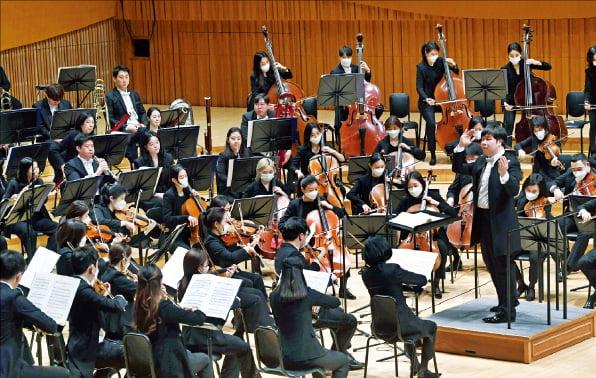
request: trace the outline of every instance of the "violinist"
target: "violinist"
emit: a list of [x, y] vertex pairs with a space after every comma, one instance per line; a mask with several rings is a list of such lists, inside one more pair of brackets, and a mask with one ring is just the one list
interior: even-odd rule
[[[467, 130], [474, 129], [473, 139], [473, 143], [480, 147], [481, 135], [482, 131], [486, 126], [486, 122], [483, 116], [473, 116], [470, 120]], [[445, 151], [449, 156], [453, 155], [453, 151], [457, 146], [460, 140], [458, 139], [445, 145]]]
[[546, 118], [537, 114], [531, 120], [533, 127], [533, 136], [517, 143], [514, 148], [518, 153], [518, 157], [522, 157], [526, 156], [524, 148], [530, 145], [532, 150], [536, 152], [533, 155], [533, 164], [532, 173], [540, 173], [546, 180], [551, 181], [557, 178], [561, 173], [559, 165], [561, 163], [557, 155], [551, 157], [548, 148], [556, 154], [560, 149], [560, 142], [553, 142], [557, 138], [550, 133]]
[[[186, 171], [181, 165], [174, 165], [170, 170], [170, 181], [174, 184], [165, 192], [163, 200], [163, 219], [166, 226], [169, 230], [174, 230], [178, 225], [187, 224], [191, 227], [196, 227], [199, 223], [198, 218], [192, 215], [186, 215], [182, 214], [182, 205], [192, 196], [199, 196], [198, 192], [190, 188]], [[179, 246], [187, 249], [190, 247], [190, 238], [191, 234], [189, 228], [185, 228], [177, 239], [174, 244], [177, 248]], [[162, 239], [164, 241], [168, 234], [163, 234]]]
[[[436, 139], [435, 104], [434, 94], [436, 86], [441, 80], [445, 73], [443, 59], [439, 54], [440, 48], [435, 41], [430, 41], [422, 45], [421, 51], [422, 57], [422, 61], [417, 64], [416, 83], [416, 88], [419, 95], [418, 107], [426, 124], [426, 130], [425, 134], [428, 140], [428, 147], [431, 154], [430, 165], [436, 165], [436, 157], [435, 153], [436, 147]], [[459, 74], [459, 69], [455, 61], [451, 58], [446, 58], [450, 68], [455, 74]]]
[[530, 69], [534, 69], [546, 71], [551, 70], [552, 66], [547, 62], [534, 59], [524, 59], [521, 45], [516, 42], [511, 42], [507, 48], [509, 63], [500, 68], [506, 70], [507, 82], [507, 95], [503, 102], [503, 107], [505, 108], [504, 121], [504, 126], [508, 136], [507, 145], [511, 147], [511, 143], [515, 120], [516, 111], [514, 109], [515, 105], [521, 106], [525, 104], [515, 104], [514, 99], [515, 92], [517, 87], [520, 82], [524, 81], [524, 68], [526, 64], [530, 65]]
[[79, 220], [75, 219], [69, 219], [60, 222], [56, 233], [58, 252], [60, 257], [56, 265], [57, 273], [63, 275], [74, 276], [71, 263], [73, 251], [75, 248], [85, 246], [87, 242], [86, 234], [87, 228], [86, 224]]
[[412, 141], [404, 136], [403, 131], [403, 125], [397, 116], [391, 115], [385, 122], [384, 124], [387, 136], [378, 143], [374, 151], [384, 155], [390, 154], [398, 151], [399, 147], [401, 147], [403, 151], [411, 154], [418, 160], [423, 161], [426, 156], [425, 152], [417, 147], [415, 145]]
[[[516, 208], [519, 215], [525, 217], [549, 219], [553, 218], [551, 211], [551, 205], [548, 199], [548, 192], [546, 182], [544, 177], [538, 173], [533, 173], [522, 183], [522, 189], [516, 199]], [[533, 301], [535, 298], [535, 284], [538, 278], [538, 264], [542, 264], [545, 258], [543, 253], [540, 257], [537, 251], [530, 251], [529, 286], [524, 283], [523, 273], [517, 268], [517, 294], [519, 299], [526, 292], [526, 301]]]
[[348, 193], [347, 196], [351, 203], [353, 215], [362, 214], [367, 214], [374, 210], [370, 200], [370, 195], [372, 188], [378, 184], [384, 183], [385, 179], [385, 162], [383, 157], [380, 153], [374, 152], [369, 159], [369, 168], [366, 174], [358, 178]]
[[[401, 199], [394, 211], [395, 214], [400, 214], [401, 212], [408, 211], [412, 206], [419, 205], [425, 200], [427, 205], [436, 207], [439, 212], [452, 216], [457, 216], [457, 211], [446, 202], [437, 191], [428, 191], [428, 195], [424, 196], [425, 189], [427, 184], [419, 171], [412, 171], [408, 176], [406, 181], [407, 195]], [[442, 298], [442, 294], [439, 283], [441, 279], [445, 279], [445, 264], [449, 253], [451, 249], [445, 230], [442, 228], [438, 230], [434, 239], [437, 243], [439, 247], [439, 252], [441, 255], [441, 264], [435, 273], [434, 294], [436, 298]], [[408, 234], [402, 232], [400, 236], [402, 240], [406, 238]]]
[[286, 192], [282, 189], [283, 184], [275, 178], [276, 169], [274, 161], [268, 158], [263, 158], [258, 161], [256, 168], [256, 174], [255, 181], [247, 186], [243, 195], [244, 198], [251, 198], [257, 196], [275, 194], [281, 196], [287, 196]]
[[[269, 57], [265, 52], [261, 51], [255, 53], [253, 60], [253, 71], [250, 77], [251, 89], [251, 93], [247, 102], [247, 111], [251, 111], [257, 94], [267, 94], [271, 87], [275, 85], [275, 77], [273, 69], [271, 66]], [[284, 66], [278, 61], [276, 61], [276, 67], [282, 79], [291, 79], [293, 76], [291, 71], [288, 67]]]
[[246, 146], [246, 141], [240, 128], [233, 127], [228, 130], [226, 137], [226, 146], [224, 151], [220, 153], [217, 163], [216, 176], [217, 190], [218, 194], [223, 194], [234, 199], [241, 198], [241, 193], [233, 192], [232, 193], [231, 188], [227, 187], [228, 170], [229, 166], [229, 161], [238, 158], [244, 158], [252, 156], [252, 154]]
[[589, 134], [589, 156], [596, 156], [596, 46], [591, 46], [587, 53], [587, 61], [588, 67], [585, 71], [584, 103], [584, 108], [588, 111], [590, 123]]
[[150, 107], [147, 111], [147, 118], [149, 129], [156, 132], [160, 128], [161, 118], [161, 112], [159, 108], [152, 106], [154, 107]]
[[[34, 233], [29, 234], [28, 229], [27, 222], [20, 222], [6, 226], [5, 231], [6, 235], [16, 234], [26, 247], [29, 243], [24, 242], [29, 238], [36, 241], [31, 245], [36, 246], [37, 232], [40, 232], [48, 236], [46, 248], [56, 252], [56, 239], [55, 235], [57, 228], [57, 223], [52, 221], [44, 202], [39, 211], [34, 213], [31, 222]], [[2, 199], [17, 200], [20, 193], [35, 186], [39, 186], [44, 184], [39, 175], [38, 162], [29, 157], [25, 157], [20, 160], [16, 177], [10, 180]], [[32, 259], [35, 250], [31, 251], [27, 250], [28, 260]]]
[[[588, 280], [590, 285], [594, 288], [594, 291], [588, 299], [586, 303], [583, 307], [587, 309], [594, 309], [596, 304], [596, 249], [593, 249], [579, 259], [579, 266], [581, 270], [585, 275]], [[581, 205], [578, 209], [578, 217], [581, 218], [582, 222], [594, 221], [592, 219], [596, 214], [596, 199], [593, 199]]]
[[309, 174], [308, 166], [311, 158], [318, 154], [325, 153], [329, 154], [334, 157], [340, 162], [345, 162], [345, 156], [326, 144], [322, 145], [323, 129], [319, 124], [313, 123], [308, 123], [305, 128], [303, 145], [300, 146], [296, 155], [292, 160], [293, 170], [296, 175], [298, 180]]

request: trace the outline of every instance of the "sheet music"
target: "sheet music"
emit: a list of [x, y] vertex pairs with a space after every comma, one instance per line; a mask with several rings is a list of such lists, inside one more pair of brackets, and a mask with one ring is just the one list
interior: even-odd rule
[[330, 281], [331, 273], [303, 269], [303, 273], [306, 281], [307, 286], [316, 291], [326, 294], [327, 289]]
[[162, 282], [166, 285], [176, 290], [178, 287], [179, 281], [183, 278], [184, 274], [183, 267], [183, 260], [188, 250], [182, 247], [178, 247], [162, 269], [162, 273], [163, 277]]
[[227, 187], [231, 187], [232, 186], [232, 182], [234, 167], [234, 159], [230, 159], [228, 162], [228, 166], [227, 181], [226, 185]]
[[242, 281], [237, 279], [221, 277], [211, 274], [194, 274], [188, 286], [184, 296], [180, 302], [180, 306], [184, 308], [192, 307], [196, 307], [202, 311], [206, 316], [219, 318], [225, 320], [234, 301]]
[[42, 273], [50, 273], [54, 268], [56, 264], [60, 257], [59, 254], [48, 249], [43, 247], [38, 247], [32, 259], [24, 273], [19, 284], [30, 289], [35, 273], [39, 272]]
[[43, 312], [50, 317], [60, 325], [65, 325], [79, 284], [79, 279], [50, 273], [44, 273], [36, 272], [30, 287], [28, 299]]
[[431, 274], [436, 260], [440, 255], [437, 253], [407, 249], [392, 249], [392, 257], [386, 262], [389, 263], [399, 264], [402, 268], [411, 272], [424, 275], [427, 279], [431, 279]]
[[395, 217], [389, 220], [389, 222], [396, 224], [404, 225], [413, 228], [417, 227], [424, 224], [429, 223], [443, 219], [442, 217], [436, 216], [431, 215], [423, 212], [414, 213], [402, 212]]
[[249, 148], [251, 147], [253, 130], [253, 125], [254, 121], [253, 120], [249, 120], [251, 121], [248, 121], [247, 140], [247, 147]]

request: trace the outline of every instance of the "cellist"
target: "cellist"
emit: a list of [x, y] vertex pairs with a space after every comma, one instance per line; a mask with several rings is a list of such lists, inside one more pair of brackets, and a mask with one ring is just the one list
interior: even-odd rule
[[[171, 232], [179, 225], [183, 224], [187, 224], [191, 227], [198, 227], [198, 217], [191, 215], [186, 215], [182, 214], [182, 205], [192, 196], [198, 196], [198, 192], [190, 187], [186, 170], [181, 165], [175, 165], [170, 170], [170, 180], [173, 184], [165, 193], [163, 199], [163, 219], [166, 226]], [[190, 248], [190, 240], [191, 234], [189, 228], [185, 228], [174, 243], [176, 247], [180, 246], [187, 249]], [[169, 234], [163, 233], [159, 244], [161, 244]]]
[[374, 151], [383, 154], [390, 154], [397, 151], [401, 147], [403, 151], [411, 154], [418, 160], [422, 161], [425, 159], [426, 155], [424, 151], [416, 146], [412, 141], [404, 136], [403, 124], [399, 120], [397, 116], [392, 115], [385, 121], [384, 125], [387, 136], [378, 143]]
[[311, 158], [318, 154], [325, 153], [329, 154], [336, 158], [340, 163], [345, 161], [345, 156], [326, 144], [322, 144], [323, 131], [321, 125], [314, 123], [308, 123], [305, 128], [304, 133], [304, 139], [303, 143], [299, 148], [296, 156], [292, 158], [292, 169], [298, 180], [309, 174], [308, 166]]
[[370, 194], [373, 187], [384, 182], [385, 178], [385, 162], [383, 157], [380, 153], [374, 152], [369, 159], [369, 168], [366, 174], [358, 178], [350, 190], [347, 194], [347, 198], [351, 201], [352, 215], [367, 214], [374, 210], [370, 200]]

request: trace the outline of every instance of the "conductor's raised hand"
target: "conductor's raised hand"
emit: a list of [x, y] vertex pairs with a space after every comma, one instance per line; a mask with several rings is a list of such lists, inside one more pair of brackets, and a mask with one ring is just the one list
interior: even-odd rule
[[469, 146], [472, 143], [473, 139], [474, 132], [473, 128], [462, 133], [461, 137], [460, 138], [459, 144], [461, 147], [465, 147]]
[[508, 171], [509, 165], [509, 161], [505, 156], [501, 156], [498, 161], [498, 171], [500, 175], [500, 176], [504, 176]]

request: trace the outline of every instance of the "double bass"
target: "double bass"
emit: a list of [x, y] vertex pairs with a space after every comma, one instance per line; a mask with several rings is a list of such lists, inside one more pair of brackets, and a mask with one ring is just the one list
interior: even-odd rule
[[[379, 141], [383, 139], [385, 133], [383, 125], [376, 117], [375, 111], [380, 105], [381, 94], [379, 87], [364, 80], [364, 97], [358, 98], [355, 104], [349, 106], [349, 113], [347, 118], [341, 125], [340, 131], [341, 147], [342, 153], [347, 157], [352, 157], [362, 155], [369, 155], [373, 153]], [[356, 49], [358, 54], [359, 64], [359, 73], [363, 74], [361, 64], [363, 60], [363, 35], [360, 33], [356, 36], [357, 40]]]
[[442, 50], [444, 69], [445, 73], [443, 77], [437, 85], [434, 94], [436, 105], [441, 106], [442, 118], [436, 128], [436, 140], [440, 147], [445, 151], [445, 145], [458, 139], [462, 133], [468, 126], [472, 117], [480, 113], [471, 111], [471, 107], [465, 95], [464, 86], [462, 78], [450, 70], [447, 60], [448, 56], [446, 51], [445, 42], [446, 38], [442, 31], [443, 27], [441, 24], [437, 24], [435, 28], [437, 29], [439, 42]]
[[[524, 63], [524, 80], [517, 85], [514, 96], [514, 100], [516, 105], [516, 109], [521, 109], [523, 112], [521, 119], [515, 126], [515, 136], [516, 142], [520, 142], [529, 137], [533, 134], [533, 127], [530, 120], [537, 115], [543, 116], [547, 120], [550, 133], [561, 139], [563, 145], [568, 134], [567, 127], [564, 122], [562, 117], [558, 115], [552, 110], [557, 96], [555, 87], [549, 82], [531, 73], [530, 65]], [[532, 40], [533, 32], [528, 24], [524, 24], [523, 28], [524, 32], [523, 39], [524, 58], [529, 60], [529, 46]], [[530, 145], [524, 151], [530, 152]]]

